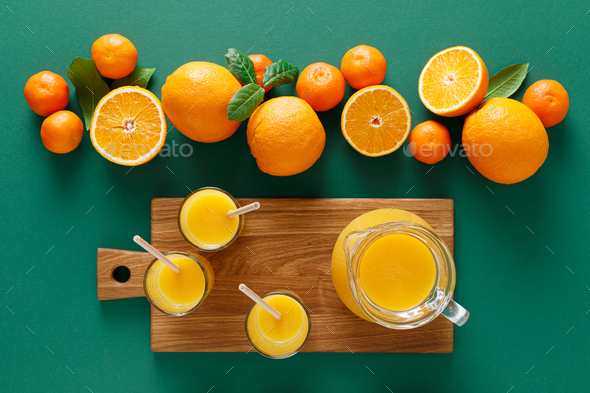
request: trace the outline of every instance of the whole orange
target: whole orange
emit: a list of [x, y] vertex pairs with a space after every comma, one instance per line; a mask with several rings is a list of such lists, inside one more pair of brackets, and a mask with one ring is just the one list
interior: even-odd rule
[[230, 121], [227, 117], [227, 110], [229, 102], [235, 93], [241, 88], [241, 84], [227, 69], [216, 64], [205, 62], [191, 62], [180, 67], [168, 77], [162, 88], [162, 104], [166, 115], [175, 128], [189, 138], [201, 142], [217, 142], [232, 136], [242, 122], [239, 121]]
[[49, 71], [42, 71], [30, 77], [27, 82], [24, 89], [24, 95], [27, 102], [31, 109], [40, 116], [47, 116], [58, 111], [66, 108], [69, 102], [69, 88], [67, 82], [61, 76]]
[[345, 81], [343, 76], [339, 69], [326, 63], [319, 62], [308, 65], [300, 74], [296, 86], [297, 95], [309, 104], [314, 110], [319, 112], [331, 109], [340, 103], [344, 96], [345, 90]]
[[255, 54], [247, 56], [252, 60], [253, 64], [254, 62], [254, 67], [256, 75], [257, 84], [263, 87], [266, 93], [271, 90], [273, 86], [264, 87], [263, 84], [263, 77], [267, 66], [272, 64], [272, 62], [267, 56], [260, 54]]
[[83, 137], [84, 129], [81, 119], [74, 112], [62, 110], [52, 114], [43, 121], [41, 128], [41, 138], [45, 147], [52, 152], [62, 154], [67, 153], [75, 149], [80, 143]]
[[569, 97], [567, 92], [563, 86], [558, 82], [554, 80], [539, 80], [530, 86], [526, 91], [523, 97], [522, 103], [530, 108], [540, 119], [545, 127], [551, 127], [561, 122], [565, 117], [569, 108]]
[[91, 50], [91, 57], [95, 64], [100, 74], [106, 78], [115, 79], [123, 78], [132, 72], [136, 66], [138, 54], [136, 49], [130, 40], [118, 34], [107, 34], [97, 39], [93, 44]]
[[383, 83], [387, 68], [387, 64], [384, 57], [380, 51], [373, 47], [364, 45], [359, 45], [347, 51], [344, 56], [341, 63], [341, 70], [344, 77], [351, 87], [358, 90], [368, 86], [377, 85]]
[[483, 176], [498, 183], [509, 184], [520, 182], [532, 176], [543, 164], [548, 154], [549, 144], [547, 133], [541, 121], [531, 109], [516, 100], [505, 98], [492, 98], [468, 115], [464, 124], [462, 137], [463, 147], [470, 162]]
[[247, 140], [258, 166], [263, 172], [276, 176], [288, 176], [297, 174], [306, 170], [312, 166], [321, 155], [325, 145], [325, 131], [317, 115], [308, 103], [298, 98], [285, 96], [271, 99], [259, 106], [249, 119], [247, 130]]
[[435, 121], [430, 120], [419, 124], [413, 129], [409, 137], [409, 144], [410, 150], [416, 159], [427, 164], [435, 164], [445, 158], [451, 148], [451, 139], [448, 129], [443, 125]]

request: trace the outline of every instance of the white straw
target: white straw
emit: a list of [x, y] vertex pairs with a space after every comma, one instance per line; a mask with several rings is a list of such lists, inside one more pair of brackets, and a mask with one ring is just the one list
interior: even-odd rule
[[261, 298], [254, 292], [244, 284], [240, 284], [239, 287], [240, 291], [241, 291], [249, 297], [255, 302], [271, 314], [275, 319], [280, 320], [282, 315]]
[[152, 255], [174, 271], [176, 274], [180, 273], [180, 268], [175, 264], [171, 261], [159, 251], [139, 236], [135, 235], [133, 239], [135, 242]]
[[259, 202], [255, 202], [250, 204], [234, 210], [230, 210], [227, 214], [227, 217], [231, 218], [256, 210], [260, 208], [260, 204]]

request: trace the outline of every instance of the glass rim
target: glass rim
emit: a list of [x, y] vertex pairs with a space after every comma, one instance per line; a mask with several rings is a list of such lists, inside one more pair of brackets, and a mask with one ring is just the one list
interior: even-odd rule
[[[345, 238], [343, 244], [347, 259], [350, 252], [357, 251], [351, 260], [352, 265], [358, 264], [357, 269], [360, 269], [360, 260], [370, 244], [385, 236], [399, 233], [411, 236], [421, 241], [429, 250], [433, 257], [436, 268], [436, 276], [432, 287], [427, 296], [418, 304], [413, 307], [403, 310], [390, 310], [376, 304], [365, 292], [360, 281], [360, 277], [347, 262], [347, 279], [353, 281], [355, 288], [350, 289], [360, 309], [372, 320], [381, 325], [398, 329], [409, 329], [421, 326], [431, 321], [441, 313], [452, 297], [455, 285], [456, 275], [453, 256], [445, 242], [431, 229], [419, 223], [406, 221], [396, 221], [379, 224], [369, 229], [360, 229], [349, 233]], [[383, 322], [372, 312], [368, 311], [364, 301], [377, 312], [389, 317], [403, 319], [400, 321]], [[353, 249], [348, 250], [347, 243], [349, 236], [362, 234], [363, 233], [368, 235], [357, 243]], [[430, 304], [440, 298], [440, 289], [444, 290], [444, 298], [436, 308], [432, 308]], [[408, 314], [420, 315], [425, 309], [431, 311], [428, 314], [409, 318]], [[441, 280], [445, 275], [445, 271], [447, 280], [446, 285], [441, 285]], [[378, 235], [378, 229], [384, 229], [389, 233]], [[425, 240], [430, 240], [436, 247], [435, 249]], [[416, 231], [421, 235], [408, 231], [409, 230]], [[372, 231], [377, 235], [371, 236]]]
[[308, 329], [305, 340], [303, 342], [298, 348], [291, 353], [286, 355], [280, 356], [276, 356], [268, 355], [262, 352], [253, 344], [249, 334], [248, 325], [248, 321], [249, 317], [257, 303], [255, 302], [252, 304], [246, 316], [245, 321], [245, 326], [246, 336], [249, 343], [258, 353], [267, 358], [274, 359], [283, 359], [291, 357], [300, 352], [305, 345], [309, 339], [311, 332], [311, 317], [307, 308], [301, 299], [294, 295], [287, 292], [278, 291], [274, 291], [264, 295], [261, 297], [263, 300], [267, 297], [273, 295], [285, 295], [293, 299], [299, 303], [302, 307], [307, 317]]
[[148, 273], [151, 267], [159, 260], [156, 258], [150, 263], [146, 269], [143, 282], [144, 292], [149, 303], [160, 312], [168, 315], [175, 316], [181, 316], [186, 315], [192, 312], [201, 306], [207, 296], [210, 284], [208, 276], [206, 270], [201, 262], [196, 258], [192, 255], [184, 252], [178, 251], [169, 251], [171, 252], [162, 253], [166, 256], [174, 254], [179, 254], [187, 257], [196, 262], [203, 272], [205, 280], [205, 285], [203, 295], [193, 308], [183, 312], [177, 313], [167, 311], [163, 310], [156, 305], [152, 300], [148, 294], [147, 287], [147, 279]]
[[183, 200], [178, 210], [177, 221], [178, 228], [181, 235], [185, 240], [188, 243], [199, 251], [206, 252], [214, 252], [222, 250], [226, 248], [234, 242], [238, 238], [242, 228], [244, 221], [243, 215], [238, 215], [238, 229], [231, 239], [226, 243], [216, 248], [211, 248], [209, 249], [200, 247], [196, 244], [183, 232], [181, 224], [182, 212], [185, 205], [190, 198], [195, 194], [202, 191], [209, 190], [213, 190], [218, 191], [224, 194], [229, 197], [236, 207], [236, 209], [241, 207], [237, 200], [228, 192], [220, 188], [211, 186], [206, 186], [193, 191], [187, 196]]

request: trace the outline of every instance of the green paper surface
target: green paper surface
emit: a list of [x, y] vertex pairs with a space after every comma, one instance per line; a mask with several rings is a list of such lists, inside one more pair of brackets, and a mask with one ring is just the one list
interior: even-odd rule
[[[61, 1], [3, 2], [0, 6], [1, 131], [0, 156], [2, 273], [0, 277], [0, 390], [8, 392], [304, 392], [558, 392], [587, 391], [590, 347], [589, 181], [590, 110], [588, 106], [590, 21], [587, 2], [490, 1], [331, 1], [243, 3], [238, 1], [98, 2]], [[455, 348], [452, 354], [299, 354], [287, 360], [272, 361], [252, 352], [244, 354], [151, 353], [149, 341], [149, 305], [145, 298], [99, 302], [96, 297], [96, 248], [103, 247], [140, 251], [132, 236], [150, 237], [150, 199], [157, 197], [182, 197], [202, 186], [218, 186], [238, 197], [452, 198], [455, 202], [455, 252], [458, 280], [454, 298], [472, 313], [468, 324], [455, 330]], [[28, 108], [22, 92], [28, 77], [45, 69], [62, 75], [71, 87], [69, 109], [82, 116], [73, 86], [66, 77], [67, 68], [76, 56], [89, 58], [91, 45], [101, 35], [117, 32], [131, 40], [139, 52], [137, 67], [156, 67], [148, 87], [159, 97], [166, 77], [188, 61], [210, 61], [226, 67], [225, 52], [230, 46], [266, 55], [273, 61], [283, 58], [302, 69], [319, 60], [338, 67], [346, 50], [362, 43], [379, 48], [388, 63], [384, 83], [394, 88], [409, 102], [413, 125], [433, 118], [448, 127], [454, 145], [459, 142], [464, 117], [448, 119], [435, 116], [420, 103], [417, 78], [430, 56], [455, 44], [471, 47], [482, 57], [491, 75], [510, 64], [530, 62], [529, 73], [514, 98], [520, 100], [526, 88], [539, 79], [556, 79], [569, 91], [570, 111], [562, 123], [548, 130], [550, 145], [547, 161], [533, 177], [517, 185], [498, 185], [479, 175], [464, 156], [449, 157], [432, 167], [405, 156], [402, 150], [381, 158], [363, 157], [346, 143], [340, 129], [341, 110], [353, 91], [348, 85], [344, 100], [334, 109], [318, 114], [327, 134], [325, 151], [313, 167], [300, 175], [283, 178], [266, 175], [258, 169], [246, 142], [246, 121], [230, 139], [214, 144], [196, 143], [173, 129], [168, 136], [166, 154], [133, 169], [108, 162], [95, 151], [86, 132], [80, 146], [70, 154], [56, 155], [44, 149], [39, 134], [43, 119]], [[274, 88], [265, 96], [295, 95], [295, 83]]]

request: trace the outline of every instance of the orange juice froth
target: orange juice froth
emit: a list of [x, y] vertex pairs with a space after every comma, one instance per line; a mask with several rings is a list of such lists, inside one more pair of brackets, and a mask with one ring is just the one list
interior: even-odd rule
[[382, 237], [371, 244], [363, 255], [360, 270], [360, 278], [364, 292], [371, 301], [382, 308], [395, 311], [407, 310], [420, 304], [431, 292], [436, 279], [436, 266], [435, 261], [428, 247], [419, 240], [410, 235], [400, 234], [392, 234]]
[[283, 357], [294, 353], [298, 351], [304, 343], [308, 335], [309, 327], [308, 315], [302, 305], [290, 296], [278, 294], [274, 294], [263, 298], [267, 303], [281, 314], [281, 319], [278, 320], [260, 306], [256, 304], [253, 308], [248, 317], [247, 326], [248, 335], [253, 346], [260, 352], [268, 356], [277, 357]]
[[230, 242], [238, 232], [240, 219], [239, 217], [227, 218], [228, 211], [236, 209], [237, 207], [233, 200], [228, 196], [222, 192], [214, 189], [206, 189], [197, 192], [189, 197], [183, 206], [180, 215], [180, 229], [190, 242], [202, 249], [215, 249], [224, 245]]

